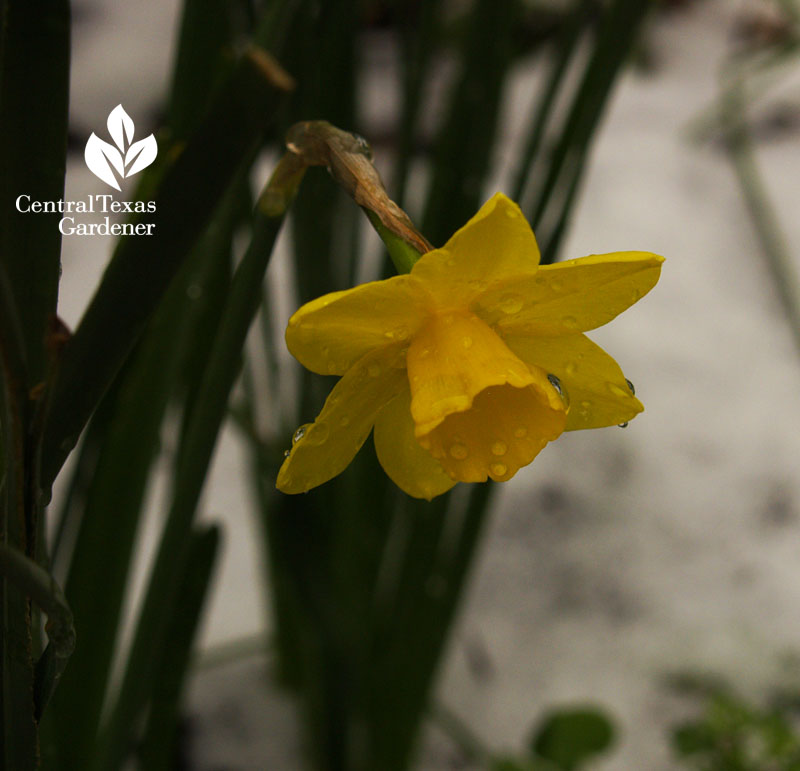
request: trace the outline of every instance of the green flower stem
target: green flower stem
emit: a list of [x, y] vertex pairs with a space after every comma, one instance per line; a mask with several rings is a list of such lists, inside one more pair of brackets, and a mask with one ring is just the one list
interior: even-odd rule
[[377, 214], [365, 208], [364, 210], [369, 220], [384, 243], [391, 259], [398, 273], [409, 273], [416, 262], [423, 254], [387, 228], [381, 221]]
[[389, 198], [379, 174], [371, 162], [372, 152], [368, 143], [362, 138], [337, 128], [326, 121], [305, 121], [292, 126], [287, 135], [286, 144], [291, 153], [296, 155], [299, 163], [309, 166], [325, 166], [333, 178], [364, 210], [386, 245], [399, 272], [408, 272], [421, 254], [431, 250], [432, 246], [415, 227], [406, 213]]

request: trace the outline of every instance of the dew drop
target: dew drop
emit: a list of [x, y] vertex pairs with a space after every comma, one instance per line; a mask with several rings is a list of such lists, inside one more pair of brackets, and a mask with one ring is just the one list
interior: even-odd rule
[[368, 366], [367, 371], [370, 377], [374, 378], [379, 376], [381, 369], [377, 363], [373, 363]]
[[558, 377], [552, 374], [548, 374], [547, 377], [548, 380], [560, 396], [563, 396], [563, 393], [561, 383]]
[[292, 439], [292, 443], [295, 444], [301, 440], [305, 435], [311, 424], [307, 423], [300, 426], [294, 433]]
[[562, 280], [558, 279], [555, 279], [551, 281], [550, 285], [553, 290], [559, 292], [563, 290], [564, 286]]
[[579, 414], [582, 419], [587, 420], [589, 419], [591, 412], [591, 402], [587, 401], [581, 401], [580, 404]]
[[455, 443], [449, 448], [449, 452], [452, 457], [458, 460], [464, 460], [468, 455], [468, 448], [464, 445], [459, 443]]
[[496, 476], [502, 476], [506, 474], [508, 469], [506, 465], [501, 463], [495, 463], [490, 466], [491, 472]]
[[630, 380], [626, 378], [626, 382], [630, 391], [632, 395], [635, 395], [635, 389], [634, 385]]
[[372, 148], [368, 141], [362, 136], [354, 133], [352, 136], [355, 141], [355, 149], [357, 153], [365, 156], [368, 160], [372, 160], [373, 156]]
[[609, 390], [614, 396], [621, 397], [629, 397], [630, 393], [618, 385], [614, 383], [608, 382], [607, 386]]
[[516, 209], [510, 208], [506, 208], [505, 210], [506, 216], [510, 218], [510, 219], [514, 219], [518, 217], [518, 213]]
[[626, 428], [629, 424], [628, 420], [619, 424], [618, 425], [619, 428]]
[[319, 445], [325, 442], [329, 435], [330, 430], [329, 425], [323, 421], [321, 422], [316, 422], [308, 429], [306, 441], [312, 445]]
[[420, 352], [420, 358], [425, 358], [429, 356], [431, 352], [429, 348], [423, 348]]
[[456, 262], [454, 258], [451, 257], [446, 260], [446, 266], [451, 268], [455, 266]]
[[518, 426], [514, 431], [514, 436], [517, 438], [524, 438], [528, 432], [527, 428], [523, 426]]
[[566, 371], [568, 375], [573, 375], [576, 373], [577, 369], [577, 364], [574, 362], [569, 362], [566, 366]]
[[471, 337], [467, 336], [465, 336], [462, 340], [462, 344], [465, 349], [469, 349], [473, 345], [473, 341]]
[[507, 451], [507, 446], [505, 442], [501, 441], [497, 441], [492, 444], [491, 449], [492, 454], [496, 456], [503, 456]]
[[291, 453], [291, 451], [287, 449], [288, 450], [285, 450], [283, 454], [285, 459], [286, 458], [289, 457]]
[[506, 314], [514, 314], [519, 312], [522, 308], [524, 304], [523, 298], [521, 296], [514, 294], [509, 294], [503, 297], [498, 304], [500, 309]]
[[350, 418], [347, 416], [342, 416], [339, 421], [339, 425], [344, 428], [348, 426], [350, 422]]
[[201, 297], [203, 293], [203, 289], [198, 283], [192, 283], [187, 286], [186, 293], [190, 300], [197, 300]]
[[578, 329], [578, 321], [576, 317], [568, 315], [568, 316], [563, 317], [562, 321], [565, 327], [569, 329]]

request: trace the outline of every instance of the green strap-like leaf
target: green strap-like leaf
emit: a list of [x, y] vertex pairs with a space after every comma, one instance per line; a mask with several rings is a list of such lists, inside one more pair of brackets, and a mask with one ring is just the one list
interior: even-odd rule
[[95, 407], [123, 363], [171, 281], [207, 223], [210, 216], [244, 158], [253, 150], [273, 115], [278, 98], [263, 52], [251, 50], [241, 61], [218, 94], [203, 123], [165, 174], [155, 199], [156, 212], [148, 217], [155, 225], [152, 236], [136, 236], [123, 239], [75, 333], [65, 349], [52, 397], [43, 446], [42, 473], [45, 488], [51, 483]]

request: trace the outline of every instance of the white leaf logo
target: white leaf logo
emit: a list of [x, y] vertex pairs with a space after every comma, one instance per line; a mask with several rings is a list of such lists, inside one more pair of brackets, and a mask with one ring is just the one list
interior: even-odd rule
[[121, 192], [118, 177], [122, 179], [132, 176], [148, 166], [156, 159], [158, 149], [156, 140], [153, 133], [139, 141], [133, 142], [135, 128], [133, 121], [120, 104], [112, 110], [108, 117], [107, 124], [108, 131], [116, 146], [102, 140], [96, 134], [92, 133], [85, 147], [85, 160], [88, 168], [101, 180]]

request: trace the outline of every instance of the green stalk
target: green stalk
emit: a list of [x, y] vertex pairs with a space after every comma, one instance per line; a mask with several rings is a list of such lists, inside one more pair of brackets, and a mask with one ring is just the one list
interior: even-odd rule
[[749, 214], [773, 279], [781, 303], [786, 314], [795, 343], [800, 354], [800, 282], [791, 251], [759, 169], [752, 136], [747, 126], [742, 108], [741, 94], [735, 84], [727, 92], [723, 117], [727, 150]]
[[277, 103], [275, 65], [266, 60], [263, 50], [249, 49], [219, 92], [203, 123], [165, 174], [155, 198], [156, 208], [151, 220], [155, 225], [153, 236], [123, 238], [76, 332], [65, 349], [52, 395], [49, 418], [44, 436], [42, 482], [47, 490], [105, 390], [113, 380], [171, 281], [203, 229], [205, 223], [243, 161], [260, 140]]
[[157, 653], [166, 643], [166, 633], [171, 616], [176, 607], [176, 583], [188, 559], [187, 540], [221, 425], [226, 413], [229, 394], [239, 371], [244, 341], [261, 299], [261, 284], [286, 208], [293, 195], [294, 186], [282, 197], [284, 205], [276, 210], [265, 209], [267, 200], [276, 200], [265, 193], [256, 209], [252, 241], [235, 273], [225, 311], [210, 351], [208, 362], [187, 430], [182, 454], [176, 467], [172, 502], [140, 614], [121, 687], [101, 740], [101, 750], [96, 768], [111, 771], [120, 767], [129, 745], [131, 727], [141, 715], [152, 692], [157, 664]]

